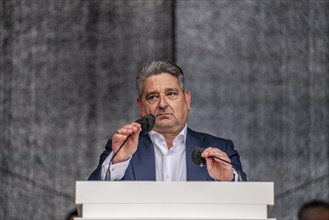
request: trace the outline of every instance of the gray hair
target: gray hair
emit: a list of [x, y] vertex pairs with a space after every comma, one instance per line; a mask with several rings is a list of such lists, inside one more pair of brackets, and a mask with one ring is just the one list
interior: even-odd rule
[[136, 80], [136, 85], [138, 93], [139, 98], [141, 98], [143, 93], [143, 83], [145, 79], [149, 77], [154, 75], [158, 75], [162, 73], [167, 73], [177, 78], [179, 85], [183, 91], [185, 90], [184, 79], [184, 74], [182, 70], [179, 66], [172, 62], [168, 61], [152, 61], [145, 64], [139, 69]]

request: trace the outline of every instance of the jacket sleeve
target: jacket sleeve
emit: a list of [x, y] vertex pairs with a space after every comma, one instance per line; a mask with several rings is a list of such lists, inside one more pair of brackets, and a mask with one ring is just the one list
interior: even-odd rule
[[97, 167], [91, 174], [88, 179], [89, 180], [101, 180], [101, 177], [102, 165], [104, 161], [112, 151], [112, 142], [113, 141], [109, 140], [106, 145], [105, 148], [104, 152], [100, 155], [99, 163]]
[[230, 158], [232, 165], [233, 163], [233, 168], [237, 171], [240, 177], [243, 181], [247, 181], [246, 175], [243, 170], [240, 159], [240, 155], [238, 153], [234, 148], [233, 142], [230, 140], [228, 140], [227, 143], [225, 150], [225, 152], [228, 156]]

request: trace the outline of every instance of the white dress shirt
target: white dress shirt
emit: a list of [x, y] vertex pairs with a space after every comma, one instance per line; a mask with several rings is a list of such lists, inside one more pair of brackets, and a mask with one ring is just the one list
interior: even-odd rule
[[185, 126], [183, 130], [177, 135], [173, 141], [173, 146], [169, 149], [168, 149], [164, 136], [154, 131], [149, 132], [149, 134], [154, 146], [155, 155], [156, 177], [157, 181], [187, 181], [186, 156], [186, 138], [187, 126]]

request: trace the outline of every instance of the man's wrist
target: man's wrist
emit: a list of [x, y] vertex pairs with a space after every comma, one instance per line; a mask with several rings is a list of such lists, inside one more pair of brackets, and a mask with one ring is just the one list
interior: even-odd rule
[[217, 182], [226, 181], [230, 182], [228, 181], [233, 182], [235, 182], [236, 176], [235, 171], [234, 173], [234, 169], [232, 173], [233, 174], [233, 178], [230, 180], [221, 180], [214, 178], [213, 179]]

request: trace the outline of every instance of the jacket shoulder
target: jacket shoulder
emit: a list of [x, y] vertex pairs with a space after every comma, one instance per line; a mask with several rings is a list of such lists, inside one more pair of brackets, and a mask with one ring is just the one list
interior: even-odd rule
[[220, 137], [215, 136], [211, 134], [195, 131], [189, 128], [188, 129], [188, 135], [190, 135], [199, 139], [211, 141], [217, 142], [215, 141], [223, 142], [232, 141], [229, 139], [227, 139]]

